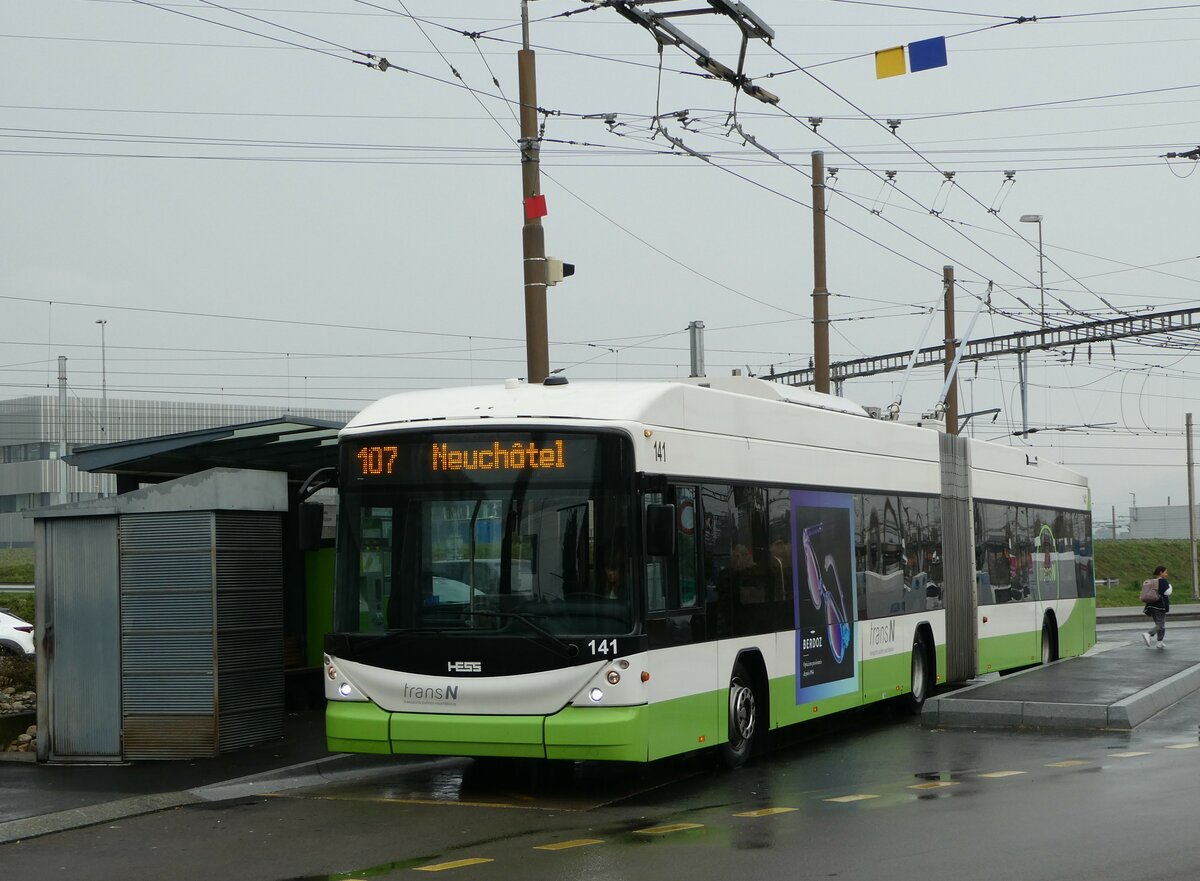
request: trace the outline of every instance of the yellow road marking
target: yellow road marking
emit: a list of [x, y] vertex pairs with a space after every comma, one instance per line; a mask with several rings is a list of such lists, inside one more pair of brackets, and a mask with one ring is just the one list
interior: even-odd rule
[[485, 863], [493, 862], [495, 860], [488, 858], [471, 858], [419, 867], [414, 868], [415, 871], [435, 872], [465, 867]]
[[825, 801], [839, 803], [848, 803], [877, 798], [880, 796], [873, 794], [853, 794], [844, 796], [836, 797], [825, 799]]
[[534, 849], [549, 851], [556, 851], [599, 844], [604, 842], [598, 839], [579, 839], [561, 842], [544, 845], [534, 847]]
[[1051, 767], [1062, 768], [1079, 766], [1088, 764], [1088, 762], [1083, 760], [1068, 760], [1047, 764], [1046, 767]]
[[557, 806], [547, 807], [535, 805], [520, 805], [507, 803], [466, 801], [443, 799], [400, 798], [381, 796], [364, 796], [351, 793], [328, 795], [307, 795], [299, 796], [286, 792], [280, 793], [264, 793], [264, 796], [282, 798], [305, 798], [315, 800], [354, 801], [414, 805], [486, 808], [525, 810], [537, 810], [576, 811], [580, 809]]
[[1191, 743], [1183, 743], [1170, 745], [1165, 748], [1169, 749], [1191, 749], [1200, 747], [1200, 742], [1195, 742]]
[[1025, 774], [1025, 771], [1007, 770], [1005, 771], [999, 771], [983, 773], [977, 775], [982, 778], [996, 779]]
[[927, 790], [952, 786], [957, 785], [955, 782], [947, 781], [933, 781], [920, 784], [911, 785], [907, 788], [922, 790]]
[[703, 824], [685, 823], [677, 823], [653, 827], [636, 831], [637, 834], [656, 835], [668, 834], [692, 829], [703, 828]]
[[787, 807], [777, 807], [773, 808], [767, 808], [744, 812], [734, 814], [733, 816], [740, 817], [760, 817], [797, 811], [797, 808]]
[[1150, 753], [1146, 751], [1130, 751], [1132, 752], [1114, 753], [1108, 754], [1113, 757], [1128, 758], [1149, 755]]

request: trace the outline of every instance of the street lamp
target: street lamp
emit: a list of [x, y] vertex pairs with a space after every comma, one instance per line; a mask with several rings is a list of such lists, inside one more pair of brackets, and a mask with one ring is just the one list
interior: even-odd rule
[[108, 429], [108, 414], [106, 380], [106, 352], [105, 331], [107, 322], [104, 318], [94, 321], [101, 327], [102, 343], [102, 430], [107, 441]]
[[1026, 214], [1019, 218], [1020, 222], [1031, 223], [1036, 223], [1038, 227], [1039, 278], [1040, 304], [1040, 321], [1043, 332], [1046, 325], [1044, 299], [1045, 295], [1044, 274], [1044, 254], [1042, 240], [1042, 226], [1043, 216], [1039, 214]]

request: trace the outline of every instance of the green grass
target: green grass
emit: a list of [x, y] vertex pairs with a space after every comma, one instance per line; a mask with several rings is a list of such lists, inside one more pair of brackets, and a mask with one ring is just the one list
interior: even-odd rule
[[1109, 587], [1097, 584], [1097, 605], [1103, 607], [1139, 606], [1138, 595], [1142, 581], [1153, 576], [1155, 566], [1162, 565], [1168, 567], [1170, 580], [1174, 588], [1172, 599], [1175, 603], [1191, 602], [1192, 584], [1189, 542], [1185, 540], [1110, 540], [1094, 540], [1095, 560], [1095, 576], [1098, 582], [1103, 579], [1119, 579], [1120, 585]]
[[34, 583], [34, 550], [30, 548], [0, 548], [0, 583]]
[[35, 596], [33, 592], [6, 593], [0, 593], [0, 608], [8, 608], [12, 614], [29, 622], [34, 622], [35, 610]]

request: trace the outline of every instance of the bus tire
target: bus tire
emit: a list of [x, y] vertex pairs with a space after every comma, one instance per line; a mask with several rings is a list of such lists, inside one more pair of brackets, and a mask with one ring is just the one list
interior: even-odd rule
[[729, 687], [728, 714], [728, 741], [720, 747], [723, 761], [728, 768], [737, 768], [744, 764], [752, 754], [759, 735], [759, 703], [754, 688], [754, 680], [746, 666], [740, 660], [734, 664]]
[[1053, 623], [1053, 619], [1047, 618], [1043, 626], [1041, 644], [1041, 661], [1044, 666], [1058, 660], [1056, 632]]
[[905, 696], [909, 711], [915, 714], [919, 714], [932, 690], [934, 669], [928, 642], [924, 630], [918, 630], [914, 636], [911, 654], [911, 669], [910, 692]]

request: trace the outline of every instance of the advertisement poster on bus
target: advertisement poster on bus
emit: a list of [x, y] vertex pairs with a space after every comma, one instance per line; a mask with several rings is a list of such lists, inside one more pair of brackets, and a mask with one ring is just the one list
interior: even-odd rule
[[793, 530], [794, 609], [796, 629], [796, 702], [802, 704], [858, 691], [854, 622], [857, 618], [853, 544], [854, 537], [852, 495], [840, 493], [793, 491], [791, 495], [791, 519]]

